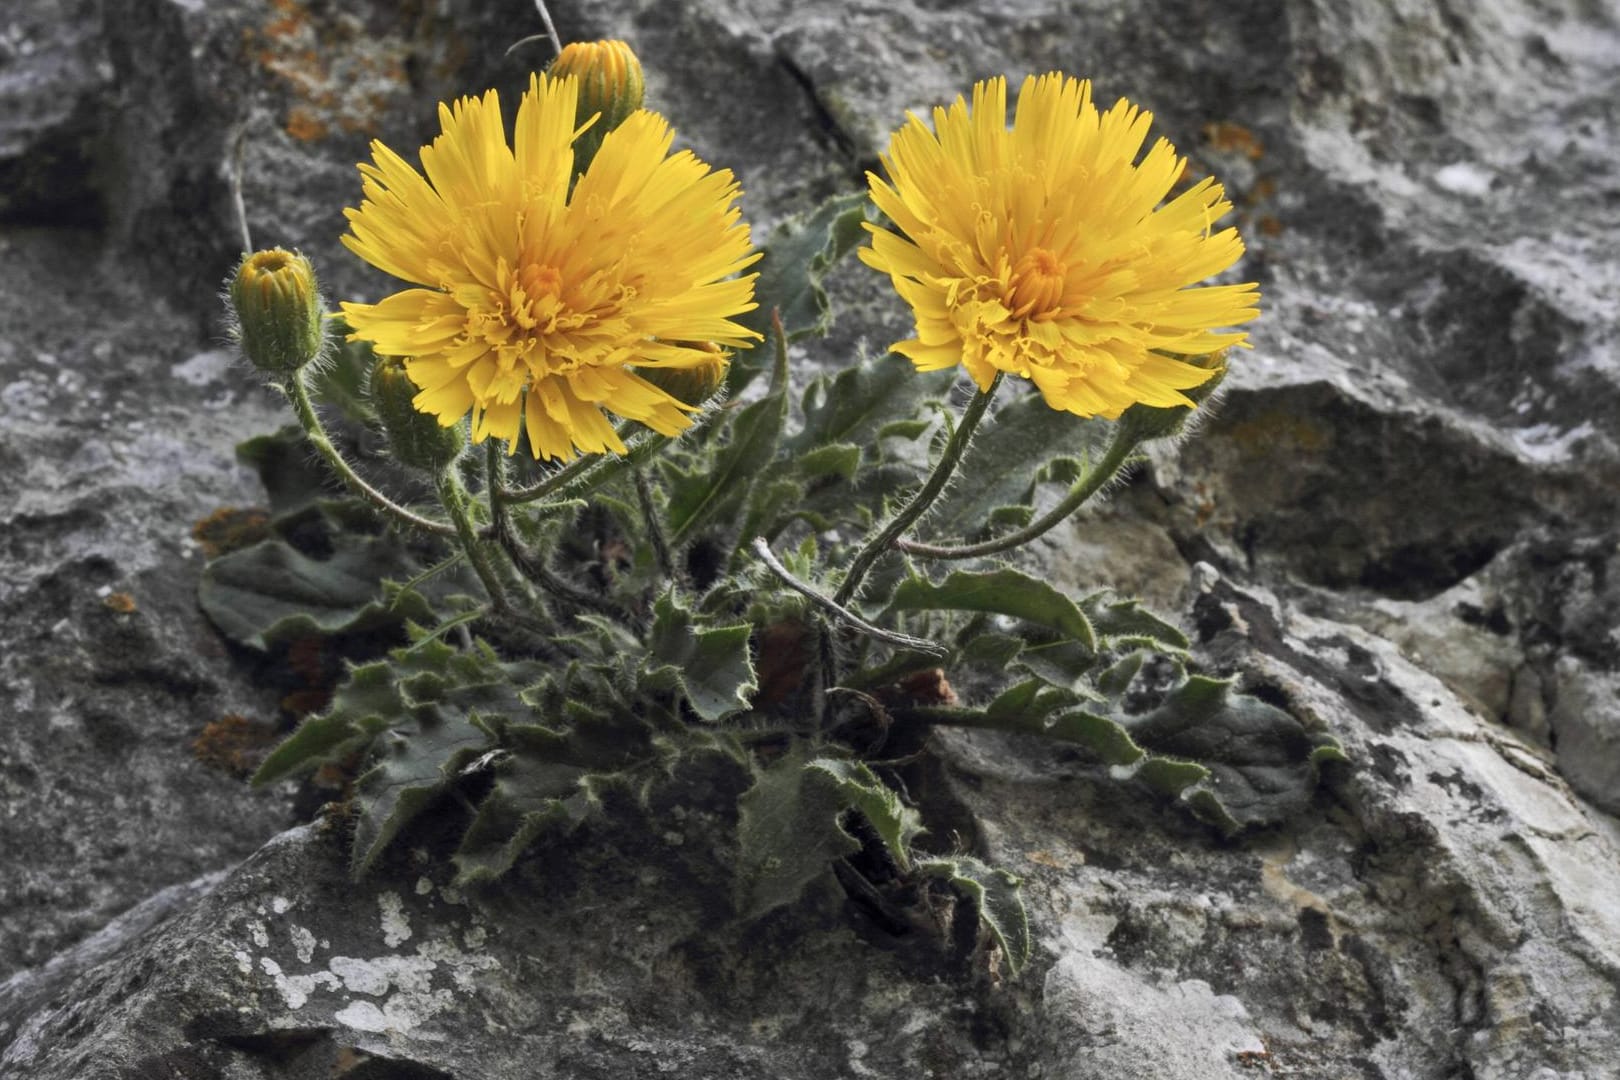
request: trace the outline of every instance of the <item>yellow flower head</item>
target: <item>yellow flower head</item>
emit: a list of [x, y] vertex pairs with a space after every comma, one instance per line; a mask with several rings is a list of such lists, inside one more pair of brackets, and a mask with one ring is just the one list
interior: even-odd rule
[[714, 171], [687, 151], [670, 155], [673, 132], [658, 114], [637, 110], [609, 135], [572, 190], [577, 82], [535, 75], [517, 111], [514, 146], [508, 146], [496, 91], [440, 107], [441, 134], [420, 152], [425, 177], [380, 142], [372, 142], [374, 163], [360, 165], [365, 198], [358, 210], [346, 210], [351, 229], [343, 244], [377, 268], [417, 285], [372, 304], [342, 304], [354, 338], [369, 341], [379, 354], [404, 358], [409, 377], [421, 388], [413, 404], [448, 427], [471, 411], [473, 441], [494, 437], [515, 442], [524, 427], [533, 455], [548, 459], [625, 449], [603, 409], [671, 436], [689, 426], [697, 404], [679, 400], [637, 375], [635, 368], [687, 368], [712, 363], [700, 340], [744, 348], [759, 337], [732, 319], [753, 308], [753, 276], [731, 277], [757, 259], [735, 203], [740, 193], [730, 171]]
[[1211, 232], [1212, 224], [1232, 209], [1219, 184], [1207, 178], [1160, 207], [1185, 164], [1162, 138], [1137, 162], [1152, 116], [1123, 100], [1099, 115], [1088, 83], [1055, 73], [1024, 81], [1011, 129], [1006, 125], [1006, 82], [1001, 77], [975, 84], [971, 109], [960, 96], [950, 109], [935, 108], [933, 132], [915, 115], [894, 135], [883, 162], [891, 182], [869, 174], [872, 199], [899, 229], [899, 234], [869, 224], [873, 245], [859, 252], [864, 263], [890, 275], [897, 291], [914, 310], [917, 336], [892, 347], [924, 371], [963, 365], [982, 390], [1002, 371], [1032, 380], [1055, 409], [1113, 419], [1135, 402], [1162, 407], [1194, 404], [1182, 391], [1205, 382], [1212, 370], [1175, 358], [1200, 356], [1245, 341], [1245, 333], [1219, 331], [1257, 317], [1255, 284], [1191, 287], [1236, 263], [1244, 248], [1234, 229]]

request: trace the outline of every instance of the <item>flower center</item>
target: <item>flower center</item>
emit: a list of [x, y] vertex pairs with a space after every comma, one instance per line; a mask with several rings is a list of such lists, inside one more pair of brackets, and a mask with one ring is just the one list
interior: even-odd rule
[[1009, 280], [1007, 302], [1015, 317], [1037, 317], [1058, 308], [1064, 292], [1066, 267], [1050, 250], [1037, 247], [1029, 251], [1018, 261]]
[[562, 282], [561, 274], [555, 267], [530, 263], [524, 267], [520, 273], [519, 283], [527, 297], [532, 301], [546, 294], [554, 299], [560, 297]]

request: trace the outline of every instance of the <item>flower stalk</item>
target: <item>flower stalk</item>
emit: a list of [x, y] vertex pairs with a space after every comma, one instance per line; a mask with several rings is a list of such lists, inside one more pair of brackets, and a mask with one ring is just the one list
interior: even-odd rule
[[955, 560], [986, 557], [1014, 550], [1039, 538], [1077, 511], [1093, 496], [1109, 484], [1131, 460], [1131, 456], [1141, 442], [1125, 427], [1119, 427], [1103, 458], [1094, 468], [1087, 469], [1057, 506], [1028, 525], [1011, 533], [975, 544], [939, 545], [901, 539], [894, 542], [897, 548], [911, 555], [940, 560]]
[[857, 552], [849, 567], [844, 581], [833, 599], [838, 606], [846, 606], [858, 593], [866, 575], [874, 565], [930, 507], [942, 492], [952, 476], [1001, 382], [1002, 375], [998, 372], [986, 388], [978, 392], [965, 408], [934, 469], [922, 487], [892, 519]]
[[286, 380], [285, 388], [308, 439], [325, 461], [352, 490], [366, 501], [407, 526], [440, 536], [458, 536], [457, 526], [424, 517], [398, 504], [364, 480], [342, 456], [328, 434], [313, 405], [306, 382], [305, 369], [290, 374]]

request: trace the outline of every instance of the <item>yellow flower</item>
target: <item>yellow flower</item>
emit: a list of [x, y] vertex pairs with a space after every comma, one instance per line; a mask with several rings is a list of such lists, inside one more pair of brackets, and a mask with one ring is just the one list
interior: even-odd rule
[[864, 263], [887, 274], [916, 315], [916, 337], [892, 346], [923, 371], [963, 365], [981, 390], [1001, 371], [1032, 380], [1054, 409], [1115, 419], [1131, 404], [1193, 405], [1181, 391], [1204, 383], [1212, 371], [1181, 360], [1245, 342], [1245, 333], [1219, 331], [1257, 317], [1255, 284], [1190, 287], [1234, 264], [1245, 250], [1234, 228], [1211, 233], [1212, 224], [1232, 209], [1220, 185], [1207, 178], [1160, 207], [1185, 164], [1162, 138], [1136, 163], [1152, 117], [1122, 99], [1101, 115], [1091, 101], [1091, 84], [1055, 73], [1024, 81], [1011, 130], [1006, 125], [1006, 82], [1001, 77], [975, 84], [971, 110], [960, 96], [950, 109], [935, 108], [933, 133], [914, 115], [893, 137], [883, 163], [893, 183], [868, 174], [873, 201], [899, 228], [899, 234], [869, 224], [873, 245], [859, 252]]
[[713, 171], [687, 150], [670, 155], [673, 133], [662, 116], [638, 110], [611, 133], [572, 189], [577, 82], [535, 75], [519, 106], [513, 147], [508, 145], [496, 92], [439, 107], [442, 134], [420, 152], [425, 177], [380, 142], [371, 143], [375, 164], [361, 164], [365, 200], [346, 212], [351, 228], [344, 245], [378, 268], [417, 285], [372, 304], [342, 304], [354, 334], [383, 355], [404, 357], [409, 377], [421, 388], [413, 403], [447, 427], [472, 411], [472, 438], [516, 440], [522, 427], [536, 458], [626, 450], [603, 409], [671, 436], [688, 427], [698, 404], [680, 401], [636, 374], [635, 368], [688, 368], [713, 362], [700, 340], [744, 348], [759, 337], [732, 320], [753, 307], [753, 276], [732, 277], [757, 259], [735, 203], [740, 193], [730, 171]]

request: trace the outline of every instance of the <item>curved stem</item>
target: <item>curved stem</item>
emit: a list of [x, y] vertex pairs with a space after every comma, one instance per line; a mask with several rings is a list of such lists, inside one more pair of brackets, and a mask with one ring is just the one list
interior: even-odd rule
[[298, 418], [309, 440], [323, 458], [351, 489], [374, 506], [410, 526], [440, 536], [458, 536], [458, 530], [454, 525], [426, 518], [398, 505], [359, 476], [337, 450], [315, 410], [305, 383], [304, 368], [290, 376], [290, 393]]
[[650, 432], [634, 433], [634, 425], [627, 423], [620, 427], [618, 434], [627, 447], [625, 455], [591, 454], [583, 455], [530, 485], [517, 488], [501, 488], [501, 498], [508, 504], [531, 502], [562, 491], [616, 464], [628, 461], [636, 465], [651, 455], [647, 452], [669, 441], [669, 437]]
[[1072, 514], [1116, 476], [1139, 444], [1139, 440], [1125, 436], [1122, 430], [1117, 432], [1102, 460], [1075, 483], [1062, 501], [1049, 512], [1022, 529], [981, 543], [955, 546], [901, 540], [895, 545], [906, 553], [928, 558], [947, 560], [982, 557], [1001, 553], [1024, 545], [1040, 537]]
[[440, 499], [454, 523], [458, 539], [477, 575], [487, 591], [496, 610], [505, 610], [508, 606], [504, 587], [482, 544], [470, 514], [470, 498], [452, 471], [446, 470], [437, 479], [437, 488]]
[[552, 46], [554, 54], [560, 54], [562, 50], [562, 44], [550, 14], [543, 0], [536, 0], [537, 10], [545, 29], [545, 34]]
[[894, 545], [908, 527], [923, 515], [943, 490], [960, 461], [973, 433], [1001, 382], [1002, 376], [999, 372], [988, 388], [977, 393], [964, 410], [935, 468], [923, 486], [880, 532], [865, 544], [852, 561], [844, 581], [834, 598], [836, 604], [843, 606], [856, 596], [865, 577], [877, 560]]
[[763, 563], [785, 584], [830, 613], [834, 619], [847, 624], [860, 632], [889, 644], [922, 652], [938, 657], [946, 654], [948, 649], [936, 642], [884, 629], [868, 622], [793, 575], [776, 557], [763, 537], [756, 537], [750, 546]]
[[509, 504], [523, 503], [537, 500], [555, 492], [581, 478], [592, 471], [606, 464], [608, 459], [600, 455], [579, 456], [566, 466], [551, 473], [530, 485], [517, 488], [500, 488], [500, 499]]

